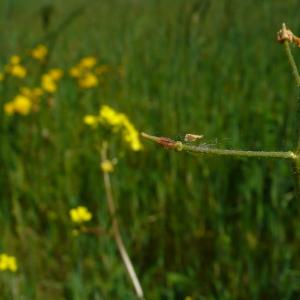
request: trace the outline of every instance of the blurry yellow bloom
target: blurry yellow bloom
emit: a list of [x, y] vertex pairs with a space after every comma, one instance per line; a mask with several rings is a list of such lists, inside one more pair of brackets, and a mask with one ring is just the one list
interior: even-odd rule
[[16, 55], [12, 55], [14, 56], [11, 56], [9, 62], [11, 63], [9, 64], [16, 65], [20, 64], [21, 60], [22, 59], [18, 56]]
[[20, 94], [24, 96], [29, 99], [30, 99], [32, 106], [32, 111], [37, 111], [38, 109], [38, 105], [40, 101], [40, 97], [44, 94], [44, 92], [41, 88], [37, 87], [29, 88], [31, 87], [21, 87], [20, 90]]
[[43, 95], [44, 93], [42, 89], [38, 87], [34, 88], [33, 88], [32, 92], [34, 96], [39, 97]]
[[12, 102], [8, 102], [4, 104], [4, 110], [5, 114], [9, 116], [13, 115], [15, 111], [14, 107], [14, 103], [11, 101]]
[[92, 215], [88, 210], [86, 207], [82, 206], [77, 206], [79, 207], [70, 210], [70, 216], [71, 220], [75, 223], [83, 223], [91, 220], [92, 219]]
[[57, 81], [63, 76], [63, 72], [62, 70], [58, 68], [53, 68], [55, 69], [50, 69], [48, 72], [43, 75], [42, 74], [41, 83], [42, 89], [49, 93], [53, 93], [56, 92], [57, 88]]
[[60, 79], [61, 79], [61, 78], [63, 75], [63, 71], [61, 69], [55, 68], [50, 70], [49, 70], [48, 74], [51, 78], [52, 76], [52, 79], [56, 81]]
[[100, 165], [101, 168], [104, 173], [110, 173], [114, 171], [114, 165], [112, 161], [108, 160], [105, 160], [101, 162]]
[[111, 126], [113, 131], [117, 131], [121, 130], [123, 135], [123, 139], [128, 143], [133, 151], [138, 151], [142, 150], [142, 145], [139, 138], [139, 134], [138, 132], [133, 125], [129, 120], [125, 114], [117, 112], [110, 107], [106, 105], [103, 105], [100, 110], [99, 114], [100, 120], [101, 123], [107, 124]]
[[135, 130], [137, 129], [133, 128], [129, 127], [131, 128], [126, 128], [126, 130], [124, 132], [124, 139], [130, 146], [133, 151], [138, 151], [142, 150], [142, 145], [139, 138], [139, 133]]
[[48, 74], [44, 74], [42, 77], [42, 81], [41, 85], [44, 90], [49, 93], [53, 93], [57, 90], [57, 86], [55, 80]]
[[4, 80], [5, 76], [4, 77], [4, 73], [0, 72], [0, 82]]
[[126, 119], [126, 117], [124, 114], [120, 113], [117, 112], [110, 107], [106, 105], [103, 105], [100, 110], [99, 113], [100, 121], [109, 125], [113, 126], [115, 131], [119, 129], [124, 123]]
[[83, 120], [85, 124], [90, 126], [92, 127], [96, 127], [97, 123], [98, 125], [99, 119], [97, 116], [91, 115], [86, 115]]
[[4, 271], [8, 270], [12, 272], [16, 272], [18, 267], [17, 266], [17, 262], [15, 257], [14, 256], [10, 256], [4, 253], [0, 254], [0, 271]]
[[10, 66], [8, 66], [8, 71], [12, 76], [20, 78], [24, 78], [26, 76], [27, 72], [26, 68], [23, 66], [18, 64], [14, 64]]
[[84, 68], [90, 69], [91, 68], [95, 66], [97, 62], [97, 59], [95, 57], [89, 56], [88, 57], [82, 58], [80, 62], [79, 63], [79, 67]]
[[192, 300], [194, 299], [190, 296], [186, 296], [185, 299], [186, 300]]
[[33, 88], [25, 87], [21, 87], [20, 89], [20, 93], [25, 96], [32, 99], [35, 99], [43, 95], [43, 93], [44, 93], [42, 89], [38, 87]]
[[86, 88], [84, 89], [91, 88], [92, 88], [98, 85], [98, 79], [94, 74], [89, 72], [89, 73], [84, 74], [84, 76], [80, 78], [79, 79], [78, 83], [81, 88]]
[[32, 106], [31, 100], [27, 97], [23, 95], [17, 95], [13, 100], [9, 102], [4, 105], [4, 112], [8, 115], [12, 115], [16, 113], [17, 113], [24, 116], [29, 114], [31, 110]]
[[31, 103], [30, 99], [22, 95], [18, 95], [14, 98], [13, 102], [14, 106], [14, 111], [22, 115], [28, 115], [32, 107], [32, 103]]
[[30, 53], [30, 54], [34, 59], [42, 61], [43, 60], [44, 60], [48, 53], [48, 50], [46, 46], [41, 44], [37, 46], [35, 47], [37, 48], [32, 49]]
[[81, 73], [81, 69], [79, 67], [75, 66], [76, 67], [72, 67], [69, 71], [70, 76], [73, 77], [77, 78], [80, 77]]

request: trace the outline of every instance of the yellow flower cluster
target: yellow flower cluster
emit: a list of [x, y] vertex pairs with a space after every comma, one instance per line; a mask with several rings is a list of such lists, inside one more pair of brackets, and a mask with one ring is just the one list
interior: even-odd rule
[[55, 68], [57, 69], [52, 69], [50, 70], [42, 76], [41, 83], [42, 89], [49, 93], [53, 93], [56, 92], [57, 88], [57, 83], [59, 79], [63, 76], [63, 71], [60, 69], [59, 69]]
[[6, 65], [5, 69], [7, 72], [9, 74], [14, 77], [20, 78], [24, 78], [27, 74], [27, 70], [26, 69], [21, 63], [21, 59], [19, 56], [15, 55], [11, 57], [8, 65]]
[[97, 62], [96, 58], [91, 56], [87, 56], [89, 57], [82, 58], [78, 64], [71, 68], [69, 72], [71, 77], [76, 78], [79, 86], [80, 88], [87, 89], [95, 87], [98, 85], [99, 81], [97, 77], [94, 72], [93, 68], [96, 66]]
[[21, 87], [20, 89], [20, 93], [25, 96], [31, 99], [33, 103], [34, 102], [38, 102], [38, 100], [44, 93], [44, 91], [39, 87], [30, 88], [28, 87]]
[[39, 61], [43, 61], [46, 57], [48, 54], [48, 49], [45, 45], [41, 44], [40, 44], [30, 51], [30, 53], [31, 57]]
[[63, 75], [63, 71], [59, 69], [51, 69], [46, 73], [42, 77], [41, 87], [30, 88], [28, 87], [21, 87], [20, 92], [13, 100], [4, 104], [4, 111], [6, 115], [10, 116], [15, 114], [19, 114], [25, 116], [29, 114], [32, 110], [36, 110], [39, 103], [40, 97], [44, 94], [44, 90], [49, 93], [54, 93], [57, 89], [57, 82]]
[[140, 141], [138, 132], [125, 114], [116, 111], [107, 105], [103, 105], [100, 109], [98, 116], [90, 115], [86, 115], [83, 120], [85, 124], [92, 127], [96, 127], [98, 123], [110, 126], [114, 132], [121, 132], [124, 140], [128, 143], [133, 151], [138, 151], [142, 150], [142, 145]]
[[17, 95], [12, 101], [5, 103], [4, 107], [4, 111], [6, 115], [10, 116], [15, 114], [19, 114], [25, 116], [27, 115], [38, 105], [40, 97], [44, 94], [41, 88], [37, 88], [21, 87], [20, 90], [20, 94]]
[[125, 114], [117, 112], [110, 107], [106, 105], [103, 105], [100, 110], [99, 114], [100, 120], [100, 122], [111, 126], [113, 130], [113, 131], [117, 131], [121, 130], [124, 139], [130, 146], [133, 151], [139, 151], [142, 149], [142, 145], [139, 138], [139, 134], [138, 132]]
[[73, 222], [76, 223], [80, 224], [91, 220], [92, 219], [92, 215], [91, 212], [89, 212], [87, 208], [83, 206], [79, 206], [76, 208], [74, 208], [70, 210], [70, 217]]
[[12, 272], [16, 272], [18, 267], [17, 266], [17, 262], [15, 257], [14, 256], [10, 256], [4, 253], [0, 254], [0, 271], [5, 271], [7, 270]]
[[29, 114], [32, 108], [32, 104], [30, 99], [27, 97], [23, 95], [17, 95], [12, 101], [8, 102], [4, 105], [4, 110], [5, 114], [11, 116], [9, 115], [18, 114], [25, 116]]

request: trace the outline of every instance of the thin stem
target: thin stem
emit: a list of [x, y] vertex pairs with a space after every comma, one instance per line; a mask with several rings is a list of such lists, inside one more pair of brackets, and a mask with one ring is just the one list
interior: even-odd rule
[[[298, 89], [300, 88], [300, 77], [298, 69], [293, 55], [290, 48], [290, 42], [295, 42], [299, 47], [300, 45], [300, 39], [293, 34], [290, 30], [287, 30], [285, 23], [284, 24], [283, 22], [281, 31], [279, 33], [279, 41], [283, 42], [292, 73], [296, 82]], [[295, 152], [296, 154], [296, 158], [294, 161], [293, 165], [296, 182], [297, 195], [299, 195], [300, 189], [300, 155], [299, 157], [300, 151], [300, 127], [298, 127], [298, 139], [297, 148]], [[298, 93], [298, 100], [300, 96], [299, 90]], [[300, 103], [297, 104], [300, 105]]]
[[[294, 58], [290, 48], [290, 43], [288, 39], [286, 39], [283, 41], [285, 48], [286, 52], [290, 66], [291, 66], [292, 72], [296, 82], [297, 86], [300, 87], [300, 78], [298, 69]], [[285, 23], [283, 23], [282, 26], [282, 31], [283, 33], [287, 31], [287, 29]]]
[[[109, 211], [112, 221], [112, 232], [124, 264], [127, 272], [131, 280], [135, 290], [137, 297], [141, 300], [145, 300], [143, 291], [141, 285], [134, 269], [133, 265], [127, 252], [122, 238], [118, 221], [116, 214], [116, 208], [112, 192], [112, 189], [109, 172], [103, 172], [104, 183], [106, 195]], [[102, 161], [107, 161], [107, 146], [105, 143], [101, 151], [101, 157]]]
[[283, 152], [273, 151], [251, 151], [239, 150], [223, 149], [209, 148], [201, 145], [197, 146], [194, 145], [184, 144], [180, 141], [174, 141], [168, 138], [152, 136], [142, 132], [142, 136], [148, 139], [156, 142], [167, 148], [182, 151], [192, 152], [201, 154], [205, 154], [227, 156], [251, 157], [262, 158], [278, 158], [296, 160], [298, 157], [294, 152], [290, 151]]
[[[289, 63], [291, 67], [292, 73], [295, 79], [298, 90], [300, 87], [300, 77], [298, 69], [292, 53], [290, 48], [290, 44], [288, 40], [285, 40], [284, 43], [285, 48]], [[297, 148], [297, 152], [300, 152], [300, 127], [298, 130], [298, 137]], [[298, 100], [300, 96], [300, 91], [298, 91]], [[298, 173], [300, 173], [300, 170], [298, 170]], [[300, 105], [300, 103], [297, 104]], [[284, 28], [284, 23], [283, 26]]]

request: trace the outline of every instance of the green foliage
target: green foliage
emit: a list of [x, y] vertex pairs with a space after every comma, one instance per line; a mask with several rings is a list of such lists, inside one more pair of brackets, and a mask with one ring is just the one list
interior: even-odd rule
[[[127, 114], [139, 130], [181, 139], [186, 133], [204, 134], [208, 142], [221, 147], [254, 150], [290, 150], [294, 148], [298, 123], [296, 90], [283, 49], [275, 41], [276, 32], [284, 20], [298, 33], [300, 26], [298, 1], [179, 0], [109, 1], [53, 1], [47, 27], [43, 26], [41, 1], [7, 1], [0, 2], [1, 53], [0, 62], [3, 67], [10, 55], [26, 51], [66, 20], [73, 10], [85, 3], [85, 9], [55, 36], [47, 40], [53, 48], [50, 65], [67, 69], [84, 55], [96, 55], [106, 64], [125, 67], [124, 78], [111, 78], [96, 90], [78, 92], [72, 81], [65, 80], [54, 97], [57, 105], [53, 111], [45, 107], [35, 114], [24, 117], [15, 116], [11, 122], [3, 115], [3, 105], [17, 91], [11, 86], [10, 91], [2, 84], [0, 92], [0, 252], [6, 251], [18, 257], [19, 269], [16, 274], [0, 273], [0, 299], [136, 299], [112, 238], [106, 235], [97, 237], [85, 233], [74, 239], [68, 209], [83, 204], [94, 212], [93, 225], [109, 228], [110, 224], [99, 165], [99, 154], [94, 147], [102, 143], [82, 122], [84, 115], [97, 112], [100, 104], [108, 104]], [[126, 244], [142, 283], [147, 299], [178, 300], [190, 296], [194, 299], [296, 299], [300, 296], [299, 280], [300, 262], [299, 256], [300, 206], [294, 195], [294, 184], [290, 167], [285, 161], [218, 158], [166, 152], [146, 142], [144, 151], [127, 155], [120, 160], [112, 177], [114, 193], [118, 202], [118, 213]], [[300, 49], [293, 49], [297, 61], [300, 56]]]

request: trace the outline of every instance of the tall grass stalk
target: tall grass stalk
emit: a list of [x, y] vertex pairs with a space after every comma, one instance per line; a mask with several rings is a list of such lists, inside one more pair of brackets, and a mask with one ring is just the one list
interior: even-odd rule
[[[110, 178], [109, 172], [103, 172], [104, 184], [108, 208], [112, 223], [112, 232], [118, 249], [123, 261], [125, 268], [134, 287], [137, 297], [141, 300], [145, 300], [144, 293], [130, 258], [129, 256], [122, 238], [119, 224], [116, 213], [116, 206], [114, 200]], [[107, 143], [104, 143], [101, 152], [101, 161], [107, 161]]]

